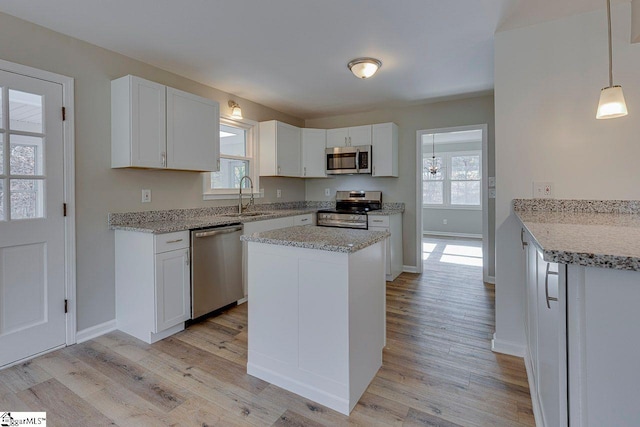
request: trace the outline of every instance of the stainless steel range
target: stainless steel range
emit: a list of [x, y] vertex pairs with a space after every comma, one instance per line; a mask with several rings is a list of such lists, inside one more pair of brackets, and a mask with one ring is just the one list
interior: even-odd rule
[[379, 191], [337, 191], [336, 196], [336, 209], [330, 210], [319, 210], [317, 216], [317, 226], [323, 226], [363, 229], [368, 229], [367, 212], [381, 209], [382, 203], [382, 193]]

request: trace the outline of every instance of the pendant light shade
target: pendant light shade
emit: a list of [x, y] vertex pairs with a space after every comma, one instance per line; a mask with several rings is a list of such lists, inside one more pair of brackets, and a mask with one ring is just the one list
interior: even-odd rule
[[612, 47], [611, 14], [611, 7], [610, 0], [607, 0], [608, 39], [609, 65], [609, 86], [602, 89], [596, 116], [597, 119], [608, 119], [626, 116], [628, 113], [621, 85], [613, 85]]
[[616, 86], [606, 87], [601, 90], [600, 97], [596, 118], [599, 119], [606, 119], [626, 116], [628, 113], [623, 93], [621, 86], [617, 85]]
[[369, 78], [375, 74], [382, 65], [381, 61], [374, 58], [358, 58], [349, 62], [348, 65], [349, 70], [357, 77], [363, 79]]

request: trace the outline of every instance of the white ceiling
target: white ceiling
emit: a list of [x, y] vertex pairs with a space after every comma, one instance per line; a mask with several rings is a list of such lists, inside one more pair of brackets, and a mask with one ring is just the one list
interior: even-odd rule
[[[496, 30], [513, 28], [604, 7], [605, 0], [244, 0], [1, 0], [0, 11], [117, 52], [303, 119], [354, 112], [485, 92], [493, 89], [493, 36]], [[383, 61], [382, 69], [370, 80], [357, 80], [345, 67], [349, 60], [361, 56], [373, 56]]]

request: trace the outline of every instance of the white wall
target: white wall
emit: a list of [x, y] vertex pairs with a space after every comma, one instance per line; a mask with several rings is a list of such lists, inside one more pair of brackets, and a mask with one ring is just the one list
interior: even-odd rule
[[[132, 74], [215, 100], [220, 103], [222, 114], [230, 114], [227, 101], [234, 98], [241, 106], [245, 117], [258, 121], [276, 119], [302, 126], [302, 120], [181, 77], [129, 58], [10, 16], [0, 12], [0, 59], [22, 64], [75, 78], [76, 192], [77, 257], [77, 325], [80, 330], [111, 320], [115, 317], [114, 250], [114, 232], [107, 228], [107, 216], [109, 212], [119, 212], [211, 206], [231, 204], [235, 201], [202, 201], [202, 174], [190, 172], [114, 169], [110, 169], [110, 81], [123, 75]], [[260, 182], [261, 187], [265, 188], [265, 198], [259, 201], [291, 201], [304, 199], [304, 183], [301, 179], [279, 178], [264, 178]], [[152, 192], [152, 203], [141, 205], [141, 188], [150, 188]], [[282, 199], [275, 199], [276, 188], [282, 189]]]
[[532, 181], [552, 181], [556, 198], [601, 199], [640, 199], [640, 177], [638, 164], [640, 157], [640, 44], [630, 44], [630, 4], [613, 6], [614, 83], [622, 85], [630, 114], [623, 118], [599, 121], [595, 117], [600, 89], [608, 84], [606, 10], [600, 10], [534, 26], [498, 33], [495, 42], [496, 175], [497, 181], [496, 222], [496, 343], [515, 350], [524, 345], [523, 316], [523, 278], [519, 224], [511, 212], [511, 199], [532, 197]]

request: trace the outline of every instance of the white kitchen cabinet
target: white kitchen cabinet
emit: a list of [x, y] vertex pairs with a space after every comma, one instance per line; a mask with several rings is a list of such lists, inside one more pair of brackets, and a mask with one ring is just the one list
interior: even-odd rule
[[327, 133], [326, 129], [318, 129], [302, 128], [302, 177], [307, 178], [322, 178], [327, 177], [325, 170], [326, 170], [325, 160], [326, 158], [325, 153]]
[[218, 170], [219, 148], [219, 106], [217, 102], [169, 87], [167, 87], [167, 169], [203, 171], [211, 171]]
[[301, 160], [301, 147], [302, 133], [300, 128], [278, 121], [273, 120], [259, 123], [260, 157], [260, 176], [273, 176], [300, 177], [302, 173]]
[[398, 126], [394, 123], [372, 124], [372, 177], [398, 177]]
[[115, 230], [115, 241], [116, 323], [118, 329], [148, 343], [153, 343], [184, 329], [184, 322], [190, 318], [190, 275], [189, 232], [185, 231], [156, 235], [149, 233]]
[[327, 148], [349, 146], [372, 145], [372, 125], [365, 125], [363, 126], [358, 126], [345, 128], [327, 129], [327, 137], [326, 146]]
[[567, 375], [567, 347], [566, 334], [567, 280], [566, 265], [544, 261], [541, 253], [533, 243], [532, 237], [523, 230], [521, 235], [525, 261], [526, 313], [525, 331], [527, 342], [527, 350], [526, 359], [533, 403], [538, 421], [542, 426], [568, 426]]
[[391, 236], [387, 239], [385, 244], [386, 250], [386, 259], [385, 272], [387, 281], [394, 281], [403, 270], [403, 255], [402, 232], [402, 215], [401, 213], [386, 215], [368, 215], [368, 229], [372, 231], [385, 231], [391, 233]]
[[219, 104], [214, 101], [133, 76], [128, 75], [111, 82], [111, 156], [112, 168], [132, 167], [202, 171], [218, 171], [219, 147]]

